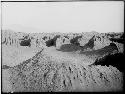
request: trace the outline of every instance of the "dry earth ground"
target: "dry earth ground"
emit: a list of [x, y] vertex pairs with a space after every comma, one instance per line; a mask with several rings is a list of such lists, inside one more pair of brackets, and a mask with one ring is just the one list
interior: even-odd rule
[[[36, 53], [42, 49], [43, 48], [37, 48], [21, 47], [18, 48], [13, 46], [2, 45], [2, 65], [6, 65], [8, 66], [13, 67], [17, 65], [18, 65], [24, 61], [31, 58], [36, 55]], [[89, 65], [88, 61], [89, 62], [91, 62], [89, 63], [93, 62], [93, 61], [89, 59], [85, 56], [80, 55], [82, 56], [80, 56], [77, 52], [65, 52], [57, 51], [55, 47], [48, 47], [44, 49], [43, 53], [47, 55], [48, 56], [52, 57], [51, 59], [54, 61], [60, 62], [63, 61], [70, 61], [79, 63], [80, 62], [84, 63], [85, 65]], [[2, 69], [2, 73], [3, 79], [2, 78], [3, 84], [3, 91], [7, 91], [11, 90], [11, 85], [8, 80], [10, 72], [9, 74], [9, 71], [6, 69]]]
[[[47, 47], [43, 50], [42, 54], [46, 56], [51, 57], [51, 61], [57, 62], [58, 64], [63, 62], [67, 62], [71, 63], [77, 67], [79, 68], [75, 70], [73, 69], [75, 71], [80, 70], [78, 69], [83, 66], [85, 67], [86, 65], [87, 70], [86, 68], [86, 73], [89, 73], [88, 65], [92, 64], [93, 62], [94, 64], [94, 60], [91, 59], [84, 55], [80, 55], [79, 52], [65, 52], [57, 51], [55, 47]], [[30, 58], [31, 58], [36, 55], [36, 53], [40, 51], [43, 48], [26, 48], [22, 47], [16, 48], [11, 46], [9, 47], [4, 45], [2, 50], [3, 52], [2, 51], [3, 57], [3, 63], [1, 64], [6, 64], [10, 66], [14, 66], [18, 65], [24, 61]], [[98, 85], [93, 87], [91, 90], [91, 88], [87, 86], [87, 87], [85, 86], [89, 84], [88, 82], [84, 82], [83, 80], [83, 84], [80, 85], [84, 87], [83, 88], [79, 87], [79, 84], [77, 82], [73, 81], [74, 85], [73, 87], [75, 91], [82, 91], [84, 89], [85, 91], [88, 87], [88, 91], [90, 90], [90, 91], [92, 90], [92, 92], [95, 87], [95, 90], [99, 91], [99, 90], [103, 91], [103, 87], [99, 86], [100, 84], [101, 86], [101, 82], [102, 83], [100, 78], [98, 79], [100, 79], [99, 83], [97, 78], [94, 79], [97, 80]], [[3, 69], [2, 72], [3, 70], [2, 76], [3, 74], [3, 80], [2, 78], [3, 86], [3, 91], [7, 92], [12, 91], [12, 84], [10, 84], [9, 80], [10, 74], [8, 70]], [[112, 79], [113, 78], [109, 77], [113, 87], [110, 87], [114, 90], [114, 84], [119, 83], [114, 81], [116, 81], [115, 79], [112, 83]], [[97, 77], [96, 73], [99, 75], [100, 74], [96, 72], [97, 70], [94, 72], [93, 70], [92, 73], [93, 77]], [[115, 90], [122, 90], [120, 89], [122, 88], [118, 85], [122, 83], [120, 82], [115, 88], [119, 86], [119, 88]], [[108, 87], [106, 88], [105, 86], [106, 89], [104, 91], [110, 90], [110, 88]], [[112, 76], [115, 76], [112, 73], [114, 72], [111, 72]], [[85, 79], [90, 79], [90, 81], [93, 79], [87, 78]], [[48, 75], [51, 74], [51, 70], [49, 74], [48, 72]], [[97, 89], [97, 87], [100, 87], [100, 89]], [[97, 67], [99, 66], [95, 66], [95, 68]], [[72, 75], [74, 76], [77, 74]], [[89, 83], [94, 83], [92, 82], [94, 81], [91, 82]], [[104, 87], [105, 85], [102, 84]], [[106, 68], [105, 66], [104, 70]], [[109, 74], [108, 72], [107, 76]], [[84, 79], [82, 78], [81, 78], [79, 79]], [[21, 85], [20, 88], [22, 88]], [[100, 70], [101, 66], [99, 69]], [[119, 77], [122, 75], [118, 76]], [[38, 55], [37, 57], [39, 57]], [[40, 60], [39, 62], [41, 62]], [[117, 70], [116, 68], [115, 70]], [[61, 71], [60, 69], [59, 71]], [[60, 74], [62, 74], [61, 72]], [[64, 73], [63, 75], [65, 75]], [[16, 78], [16, 75], [15, 76]]]
[[22, 47], [21, 46], [17, 48], [17, 47], [12, 46], [2, 45], [2, 65], [7, 65], [12, 67], [17, 65], [26, 60], [33, 57], [40, 49], [41, 48], [36, 48]]

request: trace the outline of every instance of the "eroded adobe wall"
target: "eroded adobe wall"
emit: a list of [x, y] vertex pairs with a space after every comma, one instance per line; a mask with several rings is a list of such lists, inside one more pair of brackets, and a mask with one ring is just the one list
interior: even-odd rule
[[[91, 33], [93, 32], [85, 33], [27, 33], [29, 34], [19, 32], [15, 32], [8, 30], [3, 30], [2, 33], [2, 44], [16, 46], [16, 47], [21, 46], [25, 46], [25, 45], [29, 47], [37, 47], [48, 46], [46, 47], [54, 46], [58, 49], [60, 49], [61, 46], [65, 44], [75, 44], [75, 45], [83, 47], [83, 49], [96, 50], [103, 48], [106, 46], [111, 45], [109, 44], [113, 42], [112, 40], [111, 42], [109, 35], [104, 33]], [[123, 52], [123, 46], [125, 46], [121, 43], [119, 43], [115, 42], [115, 43], [117, 46], [120, 52]]]

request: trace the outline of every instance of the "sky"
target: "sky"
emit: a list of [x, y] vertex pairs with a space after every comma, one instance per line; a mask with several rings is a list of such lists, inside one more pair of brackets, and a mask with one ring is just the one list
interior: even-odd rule
[[85, 1], [87, 2], [2, 2], [2, 29], [11, 29], [18, 32], [78, 32], [89, 32], [93, 31], [100, 32], [124, 32], [124, 2], [122, 1], [102, 1], [90, 2]]

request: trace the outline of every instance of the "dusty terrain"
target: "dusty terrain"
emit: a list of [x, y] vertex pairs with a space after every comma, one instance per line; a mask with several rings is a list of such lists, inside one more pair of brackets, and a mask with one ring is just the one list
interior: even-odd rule
[[[74, 36], [70, 34], [64, 34], [60, 35], [52, 34], [27, 34], [5, 31], [4, 33], [3, 31], [2, 42], [2, 84], [3, 88], [1, 89], [5, 92], [33, 92], [54, 91], [52, 92], [59, 91], [80, 91], [84, 92], [97, 91], [122, 91], [123, 83], [123, 72], [119, 71], [118, 67], [114, 64], [107, 66], [105, 62], [104, 62], [102, 67], [98, 62], [95, 66], [95, 62], [110, 54], [123, 53], [124, 49], [123, 47], [123, 43], [114, 42], [110, 41], [109, 36], [110, 35], [96, 33], [86, 34], [81, 35], [77, 34]], [[119, 38], [122, 34], [117, 34], [115, 35]]]
[[12, 66], [10, 67], [17, 65], [26, 60], [34, 56], [40, 49], [40, 48], [35, 49], [27, 47], [17, 47], [19, 48], [12, 46], [2, 45], [2, 64], [5, 65]]

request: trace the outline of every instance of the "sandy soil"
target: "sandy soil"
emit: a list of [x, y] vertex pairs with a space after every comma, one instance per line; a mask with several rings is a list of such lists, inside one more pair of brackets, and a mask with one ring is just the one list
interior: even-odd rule
[[[16, 48], [18, 47], [10, 46], [2, 45], [2, 65], [7, 65], [11, 67], [15, 66], [30, 58], [33, 58], [31, 57], [35, 56], [36, 53], [42, 49], [43, 48], [34, 48], [22, 47]], [[51, 57], [52, 60], [55, 61], [59, 62], [64, 61], [69, 61], [73, 63], [85, 63], [83, 64], [88, 65], [93, 62], [93, 61], [89, 59], [86, 56], [82, 55], [77, 54], [80, 52], [65, 52], [57, 51], [55, 47], [46, 47], [43, 52], [43, 54], [47, 54], [45, 55]], [[8, 69], [2, 69], [2, 82], [3, 87], [2, 91], [9, 92], [13, 89], [11, 89], [11, 84], [9, 82], [9, 78], [10, 74]]]
[[[40, 48], [36, 48], [22, 47], [16, 48], [18, 47], [10, 46], [2, 45], [2, 65], [7, 65], [12, 67], [17, 65], [28, 59], [33, 57], [33, 55], [34, 57], [36, 53], [41, 50]], [[94, 62], [93, 61], [93, 60], [84, 55], [77, 54], [79, 53], [77, 52], [65, 52], [57, 51], [55, 47], [48, 47], [44, 50], [43, 54], [44, 53], [49, 56], [51, 56], [53, 60], [61, 60], [61, 61], [63, 60], [70, 61], [83, 62], [83, 63], [88, 65]]]
[[10, 74], [8, 69], [4, 70], [6, 69], [2, 69], [2, 91], [5, 92], [10, 92], [12, 89], [12, 87], [9, 81]]
[[[2, 65], [6, 65], [12, 67], [17, 65], [28, 59], [33, 57], [40, 49], [40, 48], [35, 49], [37, 48], [20, 47], [19, 48], [12, 46], [2, 45]], [[10, 77], [9, 69], [2, 69], [2, 91], [5, 92], [9, 92], [11, 91], [12, 93], [11, 88], [11, 84], [9, 82], [9, 75]]]
[[[2, 45], [2, 65], [7, 65], [12, 67], [13, 66], [18, 65], [18, 64], [23, 62], [23, 61], [33, 57], [38, 51], [42, 50], [42, 48], [31, 48], [21, 47], [17, 48], [12, 46], [8, 46]], [[65, 52], [57, 51], [55, 47], [47, 47], [44, 49], [42, 54], [46, 54], [44, 55], [47, 56], [51, 57], [51, 60], [56, 61], [59, 63], [60, 62], [65, 61], [69, 61], [73, 63], [79, 63], [75, 65], [79, 65], [79, 67], [81, 63], [83, 65], [87, 65], [87, 66], [95, 62], [90, 58], [86, 56], [83, 54], [84, 55], [80, 54], [79, 55], [79, 51], [75, 52]], [[10, 74], [8, 69], [3, 69], [2, 72], [2, 84], [3, 86], [2, 91], [8, 92], [12, 92], [12, 87], [9, 81]], [[77, 83], [74, 84], [77, 85]]]
[[75, 52], [65, 52], [57, 51], [55, 47], [50, 47], [46, 49], [45, 49], [43, 53], [44, 53], [48, 56], [52, 57], [52, 60], [59, 61], [69, 61], [79, 63], [81, 63], [85, 65], [90, 65], [95, 62], [94, 61], [94, 60], [88, 57], [83, 54], [84, 55], [80, 54], [79, 55], [79, 51]]
[[12, 46], [10, 46], [2, 45], [2, 65], [7, 65], [12, 67], [19, 64], [24, 61], [28, 59], [33, 57], [40, 49], [39, 47], [39, 49], [37, 48], [38, 49], [34, 48], [22, 47], [17, 47], [19, 48]]

